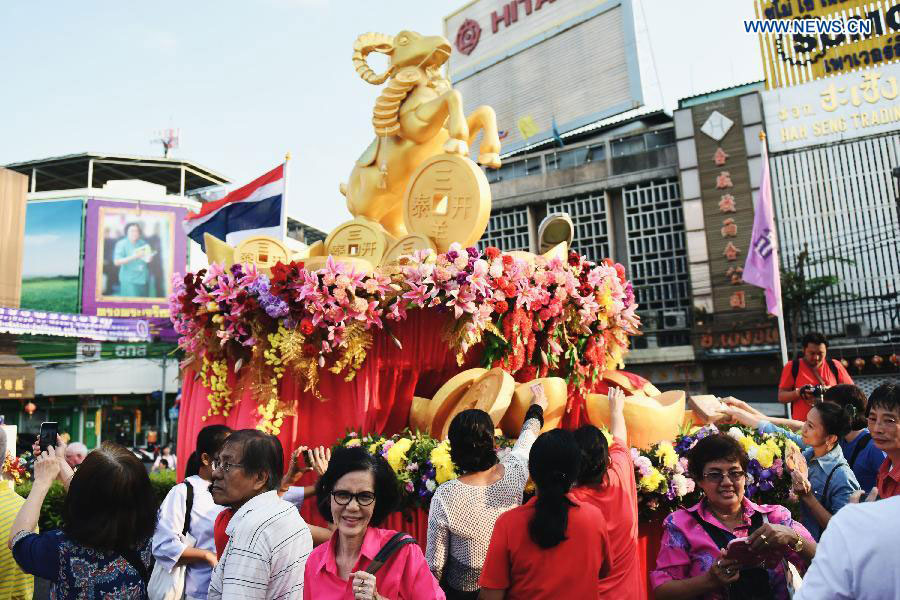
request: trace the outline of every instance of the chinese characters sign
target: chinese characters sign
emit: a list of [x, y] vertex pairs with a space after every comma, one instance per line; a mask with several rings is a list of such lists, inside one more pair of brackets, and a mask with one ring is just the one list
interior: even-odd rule
[[900, 129], [900, 63], [886, 67], [844, 75], [796, 87], [763, 92], [763, 99], [770, 151], [777, 152], [871, 135]]
[[14, 355], [0, 355], [0, 399], [25, 399], [34, 397], [35, 377], [35, 369], [19, 357]]
[[801, 19], [835, 19], [864, 21], [871, 25], [870, 34], [836, 33], [822, 33], [818, 35], [782, 33], [759, 34], [767, 89], [776, 89], [830, 77], [834, 75], [891, 65], [900, 59], [900, 44], [897, 37], [900, 32], [900, 0], [761, 0], [755, 0], [755, 18], [771, 21], [779, 21]]
[[43, 335], [84, 338], [102, 341], [149, 341], [151, 336], [150, 324], [145, 320], [139, 319], [117, 318], [5, 308], [0, 307], [0, 333]]

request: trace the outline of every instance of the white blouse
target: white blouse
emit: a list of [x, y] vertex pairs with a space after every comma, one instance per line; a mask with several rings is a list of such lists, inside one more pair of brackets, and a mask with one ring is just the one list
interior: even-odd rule
[[453, 479], [438, 487], [431, 502], [430, 507], [425, 557], [434, 576], [459, 591], [474, 591], [479, 589], [478, 583], [496, 520], [503, 513], [522, 504], [523, 492], [529, 477], [528, 458], [530, 450], [540, 431], [541, 423], [537, 418], [530, 418], [524, 423], [519, 437], [512, 450], [501, 462], [504, 467], [504, 475], [499, 481], [486, 486], [473, 486]]

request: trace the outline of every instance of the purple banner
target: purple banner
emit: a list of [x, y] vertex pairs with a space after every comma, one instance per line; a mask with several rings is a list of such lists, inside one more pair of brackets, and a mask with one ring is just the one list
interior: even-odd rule
[[0, 307], [0, 333], [42, 335], [72, 337], [103, 341], [137, 342], [151, 340], [151, 327], [147, 320], [139, 319], [97, 317], [97, 316], [27, 310]]
[[182, 207], [88, 198], [85, 228], [85, 256], [83, 276], [82, 312], [87, 315], [118, 318], [167, 319], [169, 315], [167, 298], [171, 292], [172, 274], [185, 271], [187, 239], [180, 226], [188, 209]]

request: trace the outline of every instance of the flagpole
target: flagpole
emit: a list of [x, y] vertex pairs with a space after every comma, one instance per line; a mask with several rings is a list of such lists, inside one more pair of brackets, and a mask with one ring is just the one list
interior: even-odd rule
[[[780, 309], [777, 315], [777, 319], [782, 367], [788, 363], [788, 352], [786, 340], [783, 299], [781, 295], [780, 278], [780, 267], [779, 258], [777, 250], [777, 232], [773, 232], [776, 242], [775, 249], [775, 266], [778, 270], [779, 285], [778, 289], [779, 295], [779, 303]], [[759, 136], [761, 147], [761, 157], [765, 167], [768, 162], [768, 152], [766, 135], [764, 131], [760, 131]], [[774, 199], [771, 186], [771, 177], [767, 177], [763, 183], [767, 188], [768, 197]], [[788, 419], [792, 418], [791, 403], [784, 403], [785, 417]], [[774, 201], [772, 208], [774, 212]]]
[[288, 179], [289, 163], [291, 156], [290, 152], [287, 152], [284, 159], [284, 192], [282, 196], [281, 227], [281, 241], [283, 242], [287, 237], [287, 201]]

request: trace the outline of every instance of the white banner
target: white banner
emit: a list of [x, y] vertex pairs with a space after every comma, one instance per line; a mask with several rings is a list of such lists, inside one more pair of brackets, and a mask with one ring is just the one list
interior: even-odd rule
[[763, 103], [770, 152], [779, 152], [873, 135], [900, 129], [900, 64], [893, 64], [790, 87], [763, 92]]

